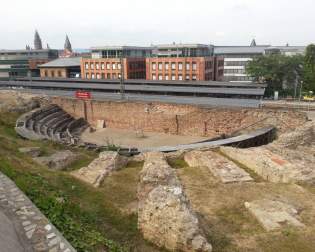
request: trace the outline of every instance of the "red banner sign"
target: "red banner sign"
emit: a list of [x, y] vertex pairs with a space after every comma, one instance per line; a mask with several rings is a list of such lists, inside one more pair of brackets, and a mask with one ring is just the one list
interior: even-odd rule
[[91, 99], [91, 94], [90, 92], [82, 91], [76, 91], [75, 93], [75, 97], [79, 99]]

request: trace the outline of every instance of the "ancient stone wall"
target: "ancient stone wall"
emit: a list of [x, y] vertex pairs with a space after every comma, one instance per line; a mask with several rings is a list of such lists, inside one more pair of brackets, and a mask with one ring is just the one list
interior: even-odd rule
[[294, 128], [302, 124], [306, 120], [306, 116], [302, 113], [291, 111], [287, 112], [283, 111], [257, 109], [225, 108], [203, 108], [191, 105], [182, 105], [158, 103], [106, 101], [86, 101], [57, 97], [52, 100], [69, 113], [75, 117], [83, 117], [87, 119], [91, 125], [96, 125], [98, 120], [105, 120], [105, 127], [112, 128], [134, 130], [143, 130], [143, 131], [195, 136], [206, 136], [210, 138], [219, 136], [223, 134], [229, 134], [268, 118], [264, 123], [260, 122], [261, 128], [267, 124], [277, 125], [279, 129]]

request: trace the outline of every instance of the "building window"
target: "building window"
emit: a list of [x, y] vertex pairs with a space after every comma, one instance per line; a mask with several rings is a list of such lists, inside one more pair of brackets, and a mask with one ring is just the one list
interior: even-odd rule
[[175, 75], [172, 75], [171, 78], [171, 80], [176, 80], [176, 79]]
[[192, 80], [196, 80], [196, 78], [197, 80], [196, 75], [192, 75]]
[[89, 79], [89, 74], [87, 72], [85, 75], [86, 80], [87, 79]]
[[154, 74], [152, 74], [152, 80], [156, 80], [156, 75]]
[[54, 77], [55, 75], [54, 71], [51, 71], [51, 77]]
[[85, 69], [88, 70], [89, 68], [89, 64], [87, 63], [85, 63]]
[[196, 62], [193, 62], [192, 65], [192, 70], [195, 70], [193, 71], [197, 70], [197, 66]]
[[118, 77], [118, 79], [121, 79], [121, 74], [119, 72]]
[[97, 80], [98, 79], [100, 79], [100, 74], [98, 72], [96, 75]]
[[110, 63], [106, 63], [106, 69], [109, 70], [110, 70]]
[[116, 70], [116, 63], [113, 63], [112, 65], [112, 69], [115, 70]]
[[92, 80], [93, 79], [95, 79], [95, 74], [93, 72], [91, 75]]
[[167, 63], [169, 62], [165, 63], [165, 70], [168, 70], [169, 68], [169, 63]]
[[58, 72], [58, 77], [62, 77], [62, 74], [60, 70], [58, 70], [57, 74]]
[[99, 69], [99, 63], [96, 63], [95, 66], [98, 71]]
[[161, 74], [159, 74], [158, 78], [159, 80], [163, 80], [163, 78]]
[[121, 67], [121, 63], [118, 63], [118, 68], [120, 71]]
[[90, 67], [92, 68], [90, 69], [94, 69], [94, 63], [91, 63]]
[[156, 63], [152, 63], [152, 70], [156, 70]]
[[107, 73], [107, 79], [111, 79], [110, 73]]
[[158, 63], [158, 69], [161, 70], [162, 70], [163, 66], [163, 64], [162, 63]]
[[112, 76], [113, 79], [116, 79], [117, 77], [116, 73], [113, 73]]
[[171, 63], [171, 69], [174, 70], [176, 69], [176, 63]]
[[186, 70], [190, 70], [190, 63], [186, 63]]
[[103, 72], [101, 75], [102, 80], [103, 79], [105, 79], [105, 74]]
[[183, 78], [181, 74], [178, 75], [178, 80], [183, 80]]
[[104, 70], [105, 68], [105, 64], [103, 63], [101, 63], [101, 69]]
[[44, 72], [44, 77], [48, 77], [48, 71], [46, 69]]
[[169, 80], [169, 75], [165, 75], [165, 80]]
[[190, 76], [188, 75], [186, 75], [185, 78], [185, 80], [190, 80]]
[[183, 69], [183, 64], [182, 63], [178, 63], [178, 69], [181, 70]]

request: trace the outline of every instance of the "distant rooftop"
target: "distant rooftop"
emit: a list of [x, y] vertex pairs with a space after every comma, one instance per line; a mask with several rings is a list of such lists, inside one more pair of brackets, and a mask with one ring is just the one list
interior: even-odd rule
[[70, 58], [59, 58], [55, 60], [53, 60], [47, 63], [41, 65], [38, 67], [73, 67], [80, 66], [81, 57], [74, 57]]
[[218, 55], [231, 54], [263, 54], [265, 50], [266, 49], [271, 46], [265, 45], [261, 45], [263, 46], [257, 45], [259, 46], [215, 46], [214, 49], [214, 54]]
[[178, 43], [180, 44], [176, 44], [172, 43], [174, 44], [163, 44], [153, 45], [153, 47], [162, 48], [207, 48], [212, 45], [204, 44], [184, 44]]
[[41, 49], [37, 50], [33, 49], [29, 50], [25, 49], [15, 49], [17, 50], [12, 49], [6, 50], [8, 49], [0, 49], [0, 54], [3, 53], [34, 53], [43, 52], [56, 51], [56, 49]]
[[150, 50], [153, 48], [149, 47], [132, 46], [101, 46], [99, 47], [91, 47], [90, 50]]

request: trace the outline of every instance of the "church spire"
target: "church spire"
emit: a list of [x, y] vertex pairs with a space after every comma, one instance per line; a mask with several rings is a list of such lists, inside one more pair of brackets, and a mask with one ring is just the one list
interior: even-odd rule
[[255, 47], [256, 46], [256, 42], [255, 39], [253, 39], [250, 45], [251, 47]]
[[34, 48], [35, 50], [39, 50], [43, 49], [42, 46], [42, 42], [37, 30], [35, 30], [34, 41]]
[[68, 35], [66, 35], [65, 43], [64, 46], [64, 50], [67, 51], [72, 52], [72, 46], [69, 39]]

